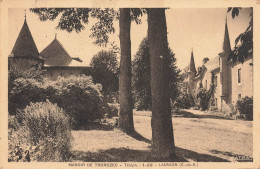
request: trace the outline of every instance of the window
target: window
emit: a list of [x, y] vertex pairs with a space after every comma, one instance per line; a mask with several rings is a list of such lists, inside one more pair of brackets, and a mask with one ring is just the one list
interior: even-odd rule
[[217, 98], [215, 98], [215, 105], [217, 108]]
[[207, 79], [205, 82], [205, 87], [207, 90]]
[[214, 84], [216, 88], [217, 86], [217, 76], [214, 76]]
[[238, 83], [241, 83], [241, 69], [238, 69]]
[[241, 94], [238, 94], [238, 99], [241, 99]]

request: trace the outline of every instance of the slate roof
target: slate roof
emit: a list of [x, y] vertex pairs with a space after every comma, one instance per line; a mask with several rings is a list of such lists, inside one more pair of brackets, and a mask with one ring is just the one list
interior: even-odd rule
[[219, 63], [219, 56], [215, 56], [217, 57], [211, 58], [207, 63], [206, 61], [205, 66], [209, 72], [210, 71], [211, 71], [218, 68], [220, 66]]
[[28, 26], [27, 23], [26, 18], [23, 25], [23, 26], [19, 34], [15, 44], [10, 55], [10, 56], [17, 57], [34, 57], [38, 58], [39, 57], [39, 53], [35, 43]]
[[227, 21], [226, 19], [225, 26], [224, 38], [223, 45], [223, 51], [226, 52], [230, 52], [231, 51], [231, 47], [230, 42], [228, 29], [227, 22]]
[[46, 65], [55, 66], [67, 66], [71, 63], [72, 59], [70, 56], [59, 41], [58, 41], [56, 37], [40, 54], [43, 59], [44, 57], [45, 63]]
[[191, 72], [195, 72], [196, 75], [195, 61], [194, 63], [194, 60], [193, 52], [192, 50], [191, 56], [189, 70]]

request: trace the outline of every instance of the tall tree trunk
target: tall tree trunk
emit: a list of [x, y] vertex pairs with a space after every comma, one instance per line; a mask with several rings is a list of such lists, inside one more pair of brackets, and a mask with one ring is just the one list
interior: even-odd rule
[[169, 89], [169, 54], [167, 36], [167, 29], [166, 24], [165, 9], [154, 9], [150, 8], [152, 9], [148, 9], [148, 32], [149, 48], [151, 56], [150, 61], [151, 77], [150, 81], [152, 97], [152, 117], [151, 121], [152, 133], [152, 153], [155, 157], [160, 158], [167, 158], [175, 156], [175, 149], [173, 133], [173, 128], [172, 124], [170, 104]]
[[120, 63], [119, 84], [119, 101], [120, 105], [119, 120], [118, 127], [123, 131], [127, 133], [130, 133], [134, 131], [132, 103], [131, 90], [131, 47], [130, 32], [131, 22], [130, 13], [130, 9], [128, 8], [120, 8], [120, 17], [119, 21], [120, 33], [120, 42], [121, 54]]

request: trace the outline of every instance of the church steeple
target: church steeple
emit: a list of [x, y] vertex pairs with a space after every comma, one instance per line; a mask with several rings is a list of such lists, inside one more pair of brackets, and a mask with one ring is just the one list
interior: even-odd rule
[[229, 35], [227, 23], [227, 18], [226, 16], [225, 29], [224, 35], [223, 48], [223, 52], [229, 53], [230, 51], [231, 53], [231, 49]]
[[194, 60], [193, 49], [192, 49], [190, 62], [189, 71], [190, 72], [195, 72], [196, 75], [195, 61], [194, 63]]
[[23, 26], [19, 34], [15, 44], [12, 50], [11, 54], [15, 57], [39, 57], [39, 53], [35, 43], [28, 26], [27, 24], [26, 17], [26, 12], [25, 14], [25, 18]]

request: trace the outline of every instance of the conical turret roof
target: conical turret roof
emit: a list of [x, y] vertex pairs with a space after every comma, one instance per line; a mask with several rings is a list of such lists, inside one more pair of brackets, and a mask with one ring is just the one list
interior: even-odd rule
[[228, 28], [227, 24], [227, 20], [226, 18], [225, 29], [224, 37], [223, 46], [223, 52], [225, 52], [229, 53], [231, 51], [231, 47], [230, 42]]
[[46, 65], [55, 66], [67, 66], [71, 63], [72, 59], [68, 53], [66, 51], [62, 45], [57, 39], [56, 36], [55, 38], [40, 54], [41, 57], [44, 58], [45, 62]]
[[189, 72], [195, 72], [196, 74], [196, 71], [194, 59], [193, 51], [192, 49], [191, 56], [189, 70]]
[[21, 30], [14, 46], [11, 53], [14, 57], [39, 57], [39, 53], [35, 43], [28, 26], [27, 24], [26, 17], [23, 26]]

